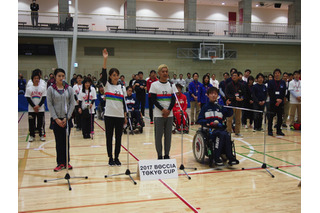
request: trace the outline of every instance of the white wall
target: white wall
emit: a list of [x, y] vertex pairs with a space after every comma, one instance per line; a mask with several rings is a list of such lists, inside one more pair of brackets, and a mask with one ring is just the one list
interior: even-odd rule
[[[79, 0], [79, 24], [89, 24], [91, 30], [106, 31], [106, 25], [118, 25], [119, 27], [123, 27], [123, 0]], [[168, 27], [183, 27], [184, 9], [183, 4], [171, 3], [167, 4], [162, 2], [158, 2], [137, 2], [136, 4], [137, 26], [158, 26], [162, 29], [166, 29]], [[219, 24], [227, 22], [228, 20], [228, 12], [236, 12], [238, 16], [238, 7], [218, 6], [198, 5], [197, 9], [198, 29], [205, 28], [210, 28], [210, 30], [215, 31], [219, 28]], [[287, 10], [252, 8], [252, 22], [269, 23], [287, 23]], [[39, 22], [49, 22], [58, 23], [58, 0], [36, 0], [40, 7], [40, 13]], [[19, 12], [19, 21], [25, 21], [29, 24], [31, 23], [30, 16], [30, 10], [29, 6], [31, 2], [30, 0], [18, 0], [18, 10], [27, 12]], [[74, 5], [70, 5], [70, 13], [74, 13]], [[213, 21], [218, 21], [216, 25], [212, 25]]]

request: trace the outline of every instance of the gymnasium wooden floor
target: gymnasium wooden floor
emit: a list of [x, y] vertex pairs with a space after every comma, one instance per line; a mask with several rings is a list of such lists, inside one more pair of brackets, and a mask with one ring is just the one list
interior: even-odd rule
[[[82, 138], [82, 133], [73, 129], [70, 138], [71, 147], [70, 152], [71, 158], [70, 162], [74, 169], [70, 171], [70, 176], [88, 176], [88, 179], [71, 179], [72, 192], [68, 190], [67, 180], [63, 180], [44, 183], [45, 179], [63, 178], [65, 174], [64, 170], [57, 173], [53, 172], [56, 162], [55, 145], [53, 132], [48, 128], [49, 120], [49, 112], [46, 113], [46, 141], [41, 143], [37, 134], [35, 143], [26, 142], [28, 131], [28, 118], [27, 113], [19, 112], [18, 117], [18, 175], [19, 212], [161, 212], [293, 212], [301, 212], [301, 188], [297, 186], [301, 178], [301, 131], [283, 130], [285, 137], [273, 137], [267, 136], [266, 157], [266, 164], [280, 169], [270, 168], [270, 172], [276, 177], [272, 178], [261, 166], [263, 161], [263, 132], [252, 133], [252, 129], [241, 129], [242, 138], [234, 138], [237, 154], [240, 164], [232, 167], [216, 170], [209, 168], [207, 164], [200, 164], [195, 161], [192, 150], [192, 140], [198, 126], [192, 126], [189, 134], [184, 136], [184, 166], [189, 167], [197, 167], [197, 171], [187, 170], [192, 179], [188, 180], [181, 170], [178, 179], [146, 181], [141, 182], [134, 173], [133, 178], [138, 182], [135, 186], [127, 175], [121, 176], [104, 178], [105, 175], [115, 174], [125, 172], [127, 167], [126, 160], [126, 151], [127, 135], [122, 136], [122, 147], [120, 155], [121, 167], [107, 167], [108, 159], [106, 150], [105, 127], [103, 121], [96, 120], [94, 140]], [[136, 172], [139, 159], [157, 159], [154, 143], [153, 126], [149, 124], [150, 120], [146, 117], [146, 126], [143, 134], [130, 135], [130, 172]], [[180, 152], [181, 146], [181, 135], [175, 134], [172, 138], [172, 144], [170, 156], [177, 159], [177, 166], [181, 164]]]

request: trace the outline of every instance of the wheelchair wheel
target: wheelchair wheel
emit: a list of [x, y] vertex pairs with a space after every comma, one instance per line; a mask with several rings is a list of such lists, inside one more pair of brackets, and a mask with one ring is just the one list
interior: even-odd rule
[[202, 131], [197, 131], [193, 139], [193, 153], [196, 160], [200, 163], [204, 163], [204, 161], [207, 151], [205, 143], [206, 138], [205, 137], [204, 133], [200, 132]]

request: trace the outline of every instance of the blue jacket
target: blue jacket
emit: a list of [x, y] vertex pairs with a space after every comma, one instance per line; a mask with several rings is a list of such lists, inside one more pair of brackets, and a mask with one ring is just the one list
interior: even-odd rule
[[135, 96], [134, 98], [132, 94], [131, 96], [127, 96], [125, 97], [127, 106], [129, 111], [133, 111], [132, 110], [133, 107], [135, 112], [136, 111], [139, 110], [139, 104], [138, 106]]
[[233, 115], [233, 110], [230, 108], [226, 108], [216, 102], [215, 103], [209, 102], [202, 107], [202, 108], [199, 114], [198, 120], [197, 122], [202, 125], [213, 122], [213, 121], [218, 120], [220, 124], [227, 118], [225, 117], [229, 117]]
[[203, 103], [208, 103], [209, 101], [209, 99], [207, 95], [206, 96], [207, 90], [211, 87], [213, 87], [209, 82], [208, 86], [206, 86], [203, 84], [201, 84], [201, 85], [198, 92], [198, 102], [202, 103], [205, 104]]
[[265, 85], [266, 84], [255, 84], [254, 86], [253, 84], [252, 91], [252, 99], [254, 102], [255, 103], [259, 103], [261, 101], [266, 101], [267, 95], [267, 89]]
[[[283, 100], [285, 96], [286, 88], [286, 83], [282, 80], [278, 81], [274, 80], [270, 80], [268, 83], [268, 92], [270, 99], [270, 103], [275, 103], [276, 101], [276, 99], [281, 99]], [[283, 104], [283, 103], [284, 102], [280, 103]]]
[[193, 82], [190, 82], [189, 87], [190, 101], [195, 101], [195, 100], [192, 96], [192, 94], [196, 96], [198, 96], [198, 93], [200, 86], [203, 84], [198, 81], [197, 82], [196, 84], [195, 81], [191, 81]]

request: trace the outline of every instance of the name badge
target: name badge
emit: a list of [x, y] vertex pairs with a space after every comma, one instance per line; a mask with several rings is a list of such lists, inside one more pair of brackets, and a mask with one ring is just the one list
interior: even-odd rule
[[276, 91], [275, 94], [276, 95], [280, 95], [280, 91]]

